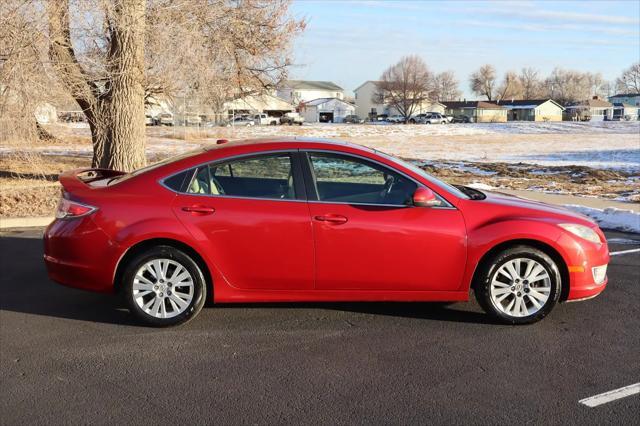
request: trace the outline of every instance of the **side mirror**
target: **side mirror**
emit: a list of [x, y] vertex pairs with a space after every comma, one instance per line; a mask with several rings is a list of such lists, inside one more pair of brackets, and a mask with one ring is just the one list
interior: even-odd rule
[[424, 187], [418, 187], [414, 193], [412, 198], [414, 206], [419, 207], [436, 207], [441, 206], [442, 202], [438, 199], [434, 192], [428, 188]]

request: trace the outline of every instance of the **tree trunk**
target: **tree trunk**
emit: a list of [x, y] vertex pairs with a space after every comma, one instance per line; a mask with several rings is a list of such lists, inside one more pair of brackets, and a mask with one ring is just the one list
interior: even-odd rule
[[110, 29], [110, 43], [107, 57], [108, 73], [105, 85], [101, 88], [93, 81], [77, 60], [71, 41], [69, 19], [69, 0], [51, 0], [47, 5], [49, 18], [50, 44], [50, 56], [54, 67], [60, 78], [86, 115], [92, 135], [93, 149], [92, 167], [96, 167], [129, 171], [142, 167], [146, 164], [145, 151], [144, 90], [143, 86], [144, 70], [145, 0], [116, 0], [114, 15], [109, 19]]
[[145, 166], [145, 121], [143, 80], [144, 76], [145, 0], [127, 0], [117, 2], [115, 21], [111, 34], [111, 44], [109, 52], [110, 76], [110, 91], [108, 99], [108, 106], [98, 119], [93, 143], [98, 145], [96, 155], [99, 167], [129, 171]]

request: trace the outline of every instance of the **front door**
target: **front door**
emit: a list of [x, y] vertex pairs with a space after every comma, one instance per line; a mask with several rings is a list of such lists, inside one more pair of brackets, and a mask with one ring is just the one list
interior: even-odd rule
[[309, 201], [315, 240], [316, 272], [316, 289], [321, 290], [373, 290], [455, 291], [459, 288], [466, 262], [466, 235], [464, 222], [461, 213], [453, 207], [437, 208], [412, 207], [410, 201], [417, 185], [413, 180], [388, 168], [361, 158], [332, 153], [308, 152], [308, 179], [312, 180], [311, 195], [317, 201]]
[[234, 160], [200, 166], [195, 171], [185, 193], [178, 195], [173, 205], [175, 213], [190, 232], [208, 251], [209, 255], [231, 286], [242, 289], [283, 290], [308, 290], [313, 288], [313, 246], [312, 231], [307, 204], [303, 194], [304, 190], [294, 166], [297, 153], [286, 152], [238, 158]]

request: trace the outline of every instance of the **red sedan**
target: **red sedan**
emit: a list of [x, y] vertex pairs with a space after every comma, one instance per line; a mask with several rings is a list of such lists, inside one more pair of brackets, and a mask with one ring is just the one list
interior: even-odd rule
[[506, 195], [446, 184], [415, 166], [371, 149], [346, 143], [297, 139], [289, 140], [220, 141], [217, 145], [164, 161], [129, 174], [105, 170], [77, 170], [60, 175], [63, 192], [56, 219], [45, 232], [45, 260], [50, 278], [62, 284], [93, 291], [122, 293], [132, 313], [147, 324], [162, 326], [182, 323], [196, 316], [207, 299], [217, 303], [319, 301], [467, 301], [472, 288], [479, 303], [491, 315], [510, 324], [532, 323], [547, 315], [558, 301], [583, 299], [596, 296], [606, 287], [609, 252], [604, 234], [593, 221], [561, 208]]

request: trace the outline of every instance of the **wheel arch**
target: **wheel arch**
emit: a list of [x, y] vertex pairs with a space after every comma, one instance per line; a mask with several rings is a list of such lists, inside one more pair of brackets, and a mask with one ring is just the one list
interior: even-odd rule
[[126, 265], [136, 255], [150, 248], [163, 245], [172, 247], [184, 252], [192, 258], [198, 265], [201, 269], [204, 276], [207, 288], [211, 293], [211, 300], [213, 300], [213, 280], [211, 272], [205, 260], [199, 252], [187, 244], [178, 240], [169, 238], [150, 238], [136, 243], [129, 247], [120, 258], [117, 264], [113, 280], [113, 284], [115, 292], [119, 292], [121, 285], [121, 279]]
[[498, 253], [513, 247], [523, 245], [532, 247], [541, 251], [551, 257], [558, 266], [561, 275], [562, 285], [560, 297], [560, 301], [567, 300], [571, 284], [570, 281], [570, 276], [567, 264], [560, 252], [550, 245], [539, 240], [531, 239], [522, 238], [503, 241], [495, 245], [485, 252], [477, 263], [471, 281], [471, 288], [474, 289], [480, 279], [481, 272], [486, 264], [492, 257]]

